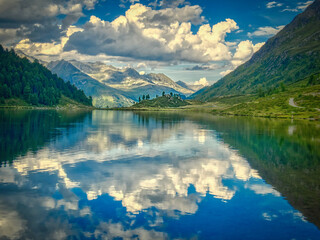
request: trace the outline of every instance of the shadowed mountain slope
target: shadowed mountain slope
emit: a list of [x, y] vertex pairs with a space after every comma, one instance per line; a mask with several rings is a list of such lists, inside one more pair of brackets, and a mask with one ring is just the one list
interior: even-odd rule
[[293, 21], [273, 37], [269, 39], [261, 49], [253, 55], [251, 59], [223, 78], [213, 85], [202, 90], [190, 96], [196, 99], [206, 101], [216, 96], [220, 96], [257, 93], [259, 91], [266, 91], [278, 87], [281, 83], [286, 84], [290, 84], [320, 71], [320, 0], [317, 0], [312, 4], [302, 13], [295, 17]]

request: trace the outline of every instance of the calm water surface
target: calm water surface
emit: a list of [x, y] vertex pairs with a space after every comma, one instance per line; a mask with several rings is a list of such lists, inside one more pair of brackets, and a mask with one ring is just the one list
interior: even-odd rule
[[320, 122], [222, 117], [201, 114], [149, 113], [118, 112], [114, 111], [72, 112], [40, 111], [1, 111], [0, 118], [0, 239], [195, 239], [320, 239]]

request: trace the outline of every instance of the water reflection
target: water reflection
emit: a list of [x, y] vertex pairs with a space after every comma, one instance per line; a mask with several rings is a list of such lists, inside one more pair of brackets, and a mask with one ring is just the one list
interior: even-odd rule
[[311, 221], [320, 227], [320, 127], [319, 122], [297, 121], [267, 119], [233, 118], [218, 118], [208, 115], [206, 117], [193, 115], [189, 117], [201, 123], [205, 124], [210, 128], [216, 130], [225, 142], [236, 148], [246, 159], [254, 169], [257, 169], [262, 178], [275, 187], [282, 195], [286, 197], [293, 206], [299, 210]]
[[[80, 133], [80, 129], [85, 126], [81, 123], [88, 121], [90, 114], [87, 112], [78, 112], [72, 111], [68, 112], [46, 111], [10, 110], [0, 110], [0, 165], [11, 163], [16, 158], [29, 152], [36, 152], [36, 151], [58, 135], [63, 134], [73, 128], [78, 124], [76, 133]], [[59, 131], [59, 127], [63, 127], [63, 131]]]
[[[90, 113], [84, 113], [61, 117], [62, 113], [46, 118], [48, 112], [26, 113], [31, 122], [42, 122], [46, 126], [50, 126], [35, 148], [24, 147], [22, 151], [16, 146], [12, 155], [14, 159], [11, 165], [0, 169], [0, 235], [12, 238], [58, 239], [71, 238], [136, 238], [140, 239], [193, 238], [237, 238], [239, 234], [249, 239], [257, 239], [257, 234], [262, 232], [269, 238], [291, 238], [302, 239], [306, 236], [312, 240], [320, 236], [319, 232], [312, 224], [308, 223], [301, 213], [291, 207], [282, 197], [282, 190], [277, 183], [283, 181], [276, 170], [278, 162], [285, 161], [288, 165], [281, 165], [283, 174], [286, 166], [293, 166], [289, 159], [281, 157], [292, 155], [279, 150], [273, 142], [279, 135], [289, 152], [293, 140], [285, 137], [267, 122], [258, 123], [244, 119], [220, 118], [204, 115], [155, 114], [106, 111], [94, 111]], [[308, 151], [297, 144], [300, 159], [311, 151], [314, 157], [316, 144], [311, 144]], [[299, 133], [303, 136], [298, 122], [292, 134], [282, 123], [279, 129], [292, 137]], [[25, 122], [25, 118], [18, 120], [7, 112], [1, 125], [12, 124], [11, 120], [20, 123]], [[274, 182], [270, 181], [276, 188], [266, 184], [260, 175], [269, 181], [269, 170], [274, 179], [281, 179]], [[315, 155], [314, 159], [307, 162], [314, 167], [319, 155]], [[26, 136], [31, 133], [30, 128], [22, 127]], [[5, 140], [8, 132], [3, 131], [0, 138]], [[299, 172], [302, 166], [298, 165], [294, 168]], [[316, 143], [318, 135], [313, 135]], [[252, 234], [253, 228], [258, 230]], [[266, 156], [269, 160], [265, 163]]]

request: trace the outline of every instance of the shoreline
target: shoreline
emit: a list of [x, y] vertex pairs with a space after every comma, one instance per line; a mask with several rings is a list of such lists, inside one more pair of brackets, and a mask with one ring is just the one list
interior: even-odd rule
[[229, 113], [225, 113], [220, 110], [211, 108], [212, 109], [204, 108], [194, 108], [196, 107], [190, 108], [140, 108], [122, 107], [108, 108], [86, 107], [79, 107], [74, 105], [72, 106], [67, 106], [45, 107], [23, 106], [0, 106], [0, 111], [1, 109], [14, 110], [49, 110], [64, 111], [68, 110], [75, 111], [90, 111], [94, 110], [105, 111], [121, 111], [144, 112], [180, 112], [203, 113], [210, 114], [218, 116], [228, 116], [243, 117], [247, 117], [277, 119], [290, 119], [301, 120], [316, 121], [320, 121], [320, 116], [316, 118], [305, 117], [297, 115], [297, 116], [285, 114], [286, 113], [275, 116], [273, 115], [255, 115], [235, 113], [236, 114]]
[[95, 110], [98, 108], [92, 107], [79, 107], [74, 105], [72, 106], [64, 106], [48, 107], [44, 107], [26, 106], [0, 106], [0, 109], [8, 109], [15, 110], [13, 109], [20, 110]]
[[259, 115], [241, 114], [237, 113], [235, 114], [222, 112], [216, 109], [207, 109], [201, 108], [203, 109], [185, 108], [135, 108], [126, 107], [122, 108], [98, 108], [94, 110], [101, 110], [122, 111], [143, 112], [188, 112], [201, 113], [205, 113], [220, 116], [251, 117], [258, 118], [262, 118], [283, 119], [292, 119], [301, 120], [318, 121], [320, 120], [320, 116], [317, 118], [313, 118], [301, 116], [297, 115], [297, 116], [285, 114], [285, 113], [281, 115], [276, 116], [272, 115]]

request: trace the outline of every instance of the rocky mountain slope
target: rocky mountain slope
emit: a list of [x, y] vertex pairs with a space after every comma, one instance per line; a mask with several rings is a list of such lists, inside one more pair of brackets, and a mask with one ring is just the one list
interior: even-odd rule
[[60, 77], [75, 84], [79, 88], [83, 90], [87, 94], [93, 96], [93, 104], [98, 107], [109, 107], [130, 106], [140, 98], [143, 95], [149, 94], [151, 98], [162, 95], [162, 92], [185, 95], [189, 95], [195, 92], [192, 88], [186, 87], [175, 82], [164, 74], [156, 74], [152, 73], [148, 74], [141, 74], [132, 68], [126, 68], [120, 69], [100, 62], [86, 63], [73, 60], [69, 61], [62, 60], [51, 62], [46, 66]]
[[133, 99], [132, 99], [123, 92], [108, 86], [100, 82], [86, 74], [81, 71], [68, 61], [61, 60], [61, 61], [50, 62], [47, 66], [53, 72], [66, 81], [69, 81], [77, 87], [85, 92], [85, 95], [92, 96], [93, 100], [93, 105], [97, 107], [106, 107], [125, 106], [129, 106], [135, 103]]
[[295, 17], [293, 21], [273, 37], [269, 39], [261, 49], [253, 55], [251, 59], [223, 78], [213, 85], [199, 91], [191, 96], [196, 99], [205, 101], [209, 100], [213, 97], [231, 95], [252, 94], [260, 92], [267, 92], [278, 87], [282, 84], [285, 85], [293, 83], [320, 71], [320, 0], [316, 0], [302, 13]]
[[[135, 69], [131, 68], [126, 68], [120, 69], [100, 62], [90, 63], [85, 63], [74, 60], [69, 61], [80, 70], [100, 82], [112, 87], [126, 91], [133, 90], [131, 89], [143, 87], [147, 85], [154, 85], [158, 87], [172, 88], [169, 90], [173, 91], [178, 92], [185, 95], [191, 95], [194, 91], [183, 87], [179, 85], [172, 80], [164, 74], [156, 74], [152, 73], [148, 74], [143, 74], [138, 73]], [[151, 92], [150, 95], [154, 95]]]

